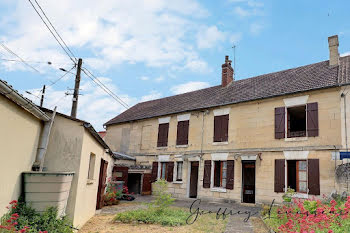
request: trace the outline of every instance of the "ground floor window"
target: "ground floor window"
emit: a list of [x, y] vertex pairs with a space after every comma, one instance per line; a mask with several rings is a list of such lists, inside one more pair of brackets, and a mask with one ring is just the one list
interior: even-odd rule
[[181, 161], [182, 162], [177, 162], [177, 166], [176, 177], [176, 181], [182, 181], [182, 174], [183, 166], [183, 162]]
[[214, 187], [226, 187], [227, 167], [227, 162], [225, 161], [214, 161]]
[[167, 180], [167, 176], [168, 172], [167, 169], [168, 171], [168, 163], [166, 162], [161, 162], [161, 169], [160, 178], [163, 179]]
[[288, 160], [287, 163], [287, 181], [288, 187], [293, 189], [297, 192], [303, 193], [307, 193], [307, 161], [305, 160]]

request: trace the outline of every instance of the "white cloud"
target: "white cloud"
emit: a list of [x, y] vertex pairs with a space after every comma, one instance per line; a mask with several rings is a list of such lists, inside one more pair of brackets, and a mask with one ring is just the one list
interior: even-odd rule
[[190, 82], [174, 86], [170, 89], [173, 94], [180, 94], [197, 90], [209, 87], [210, 86], [209, 83], [205, 82], [197, 82], [191, 81], [193, 82]]
[[[89, 51], [88, 56], [84, 59], [91, 68], [102, 70], [108, 69], [113, 65], [125, 63], [143, 63], [148, 66], [155, 67], [179, 65], [183, 66], [187, 63], [189, 55], [198, 53], [191, 44], [191, 36], [195, 37], [196, 33], [203, 24], [201, 19], [209, 14], [196, 0], [182, 0], [170, 2], [165, 0], [132, 0], [128, 1], [120, 0], [102, 0], [98, 2], [91, 0], [62, 0], [59, 5], [54, 1], [43, 1], [39, 2], [70, 48], [74, 51], [82, 49]], [[7, 15], [0, 16], [0, 29], [3, 33], [2, 38], [10, 47], [15, 48], [32, 60], [67, 60], [67, 56], [57, 44], [29, 3], [24, 4], [20, 1], [15, 1], [11, 3], [15, 10]], [[7, 68], [18, 69], [18, 65]], [[27, 40], [35, 35], [35, 39]], [[66, 12], [75, 12], [73, 14]]]
[[343, 53], [339, 56], [343, 56], [341, 57], [345, 56], [349, 56], [350, 55], [350, 51], [348, 52]]
[[[92, 81], [85, 81], [81, 83], [81, 89], [78, 104], [78, 109], [77, 118], [90, 122], [94, 126], [96, 130], [103, 130], [102, 125], [106, 122], [120, 113], [126, 110], [125, 108], [102, 90], [95, 85]], [[66, 91], [56, 90], [49, 86], [46, 91], [44, 102], [44, 107], [52, 109], [57, 105], [57, 111], [70, 116], [72, 101], [72, 95], [65, 95]], [[111, 79], [99, 77], [99, 80], [105, 84], [125, 102], [130, 106], [131, 106], [138, 102], [136, 98], [120, 93], [117, 87], [113, 84]], [[39, 104], [39, 98], [37, 98], [24, 92], [23, 95], [29, 98], [37, 104]], [[28, 90], [35, 95], [40, 96], [39, 90]]]
[[210, 48], [214, 47], [218, 43], [225, 41], [227, 37], [224, 32], [220, 31], [216, 26], [212, 26], [204, 28], [203, 28], [198, 32], [197, 37], [197, 43], [199, 48]]
[[241, 17], [246, 17], [250, 15], [252, 13], [250, 12], [249, 11], [242, 8], [242, 7], [239, 6], [234, 8], [234, 13]]
[[143, 77], [140, 77], [140, 80], [146, 81], [149, 80], [149, 77], [145, 76], [141, 76]]
[[254, 22], [256, 23], [252, 23], [250, 26], [250, 32], [255, 35], [261, 34], [259, 33], [264, 29], [264, 25], [261, 23], [260, 23]]
[[161, 77], [155, 78], [155, 82], [161, 82], [165, 79], [164, 78], [163, 76], [159, 76]]
[[162, 97], [162, 94], [159, 92], [157, 91], [153, 91], [147, 95], [141, 97], [141, 102], [149, 101], [150, 100], [158, 99]]

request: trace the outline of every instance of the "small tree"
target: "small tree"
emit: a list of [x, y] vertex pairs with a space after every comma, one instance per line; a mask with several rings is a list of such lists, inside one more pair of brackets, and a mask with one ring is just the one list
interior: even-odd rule
[[172, 198], [171, 194], [167, 192], [167, 187], [168, 185], [166, 180], [160, 179], [154, 183], [153, 190], [153, 195], [155, 196], [155, 200], [153, 202], [150, 207], [154, 207], [158, 210], [157, 211], [161, 212], [163, 211], [173, 203], [175, 199], [173, 198]]

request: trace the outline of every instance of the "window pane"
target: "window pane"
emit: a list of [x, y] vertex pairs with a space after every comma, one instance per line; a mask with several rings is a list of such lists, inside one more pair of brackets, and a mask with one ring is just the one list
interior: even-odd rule
[[214, 187], [220, 187], [221, 166], [221, 162], [219, 161], [215, 161], [214, 164]]
[[306, 170], [307, 166], [307, 162], [305, 161], [299, 161], [299, 170]]
[[227, 175], [227, 162], [225, 161], [223, 162], [222, 163], [222, 167], [223, 165], [222, 170], [222, 179], [226, 179]]
[[178, 162], [177, 165], [177, 180], [180, 180], [178, 181], [182, 180], [182, 172], [183, 162]]
[[306, 172], [304, 171], [299, 171], [299, 180], [302, 181], [306, 181]]
[[304, 181], [300, 181], [299, 184], [299, 192], [307, 192], [307, 185], [305, 184], [308, 184]]
[[165, 179], [166, 167], [166, 163], [162, 163], [161, 174], [161, 178], [164, 179]]

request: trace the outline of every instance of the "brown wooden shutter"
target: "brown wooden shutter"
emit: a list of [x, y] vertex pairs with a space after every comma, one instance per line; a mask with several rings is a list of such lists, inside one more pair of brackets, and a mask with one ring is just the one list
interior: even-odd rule
[[308, 159], [308, 186], [309, 192], [307, 193], [314, 195], [320, 195], [320, 180], [319, 163], [319, 159]]
[[274, 188], [274, 192], [284, 192], [285, 184], [285, 160], [283, 159], [275, 159], [275, 174]]
[[151, 182], [153, 182], [157, 180], [158, 172], [158, 162], [153, 162], [152, 167], [152, 177]]
[[173, 182], [173, 174], [174, 166], [174, 162], [168, 162], [167, 165], [167, 174], [168, 172], [167, 177], [167, 181], [169, 182]]
[[204, 167], [203, 184], [203, 188], [210, 188], [210, 184], [211, 172], [211, 160], [205, 160], [204, 163]]
[[221, 117], [219, 116], [214, 116], [214, 142], [220, 142], [221, 140], [221, 136], [220, 138], [221, 132]]
[[231, 189], [231, 191], [234, 187], [234, 160], [227, 160], [227, 174], [226, 189]]
[[285, 107], [277, 107], [279, 108], [275, 108], [275, 139], [280, 139], [285, 138]]
[[318, 104], [316, 101], [315, 103], [311, 103], [307, 104], [307, 130], [308, 136], [313, 137], [315, 137], [319, 135], [319, 131], [318, 112]]
[[182, 131], [183, 126], [182, 121], [179, 121], [177, 125], [177, 134], [176, 145], [181, 145], [183, 138], [182, 140], [183, 134], [182, 136], [183, 130]]
[[188, 145], [188, 141], [189, 129], [189, 120], [185, 121], [183, 121], [183, 145]]
[[168, 142], [168, 135], [169, 127], [169, 123], [162, 123], [164, 124], [159, 124], [158, 136], [157, 147], [166, 147]]
[[179, 121], [177, 127], [177, 138], [176, 145], [187, 145], [188, 143], [188, 134], [189, 126], [189, 122], [188, 120], [186, 121]]
[[227, 142], [228, 140], [228, 131], [229, 119], [229, 115], [223, 115], [222, 118], [221, 123], [222, 121], [222, 130], [221, 141], [223, 142]]

